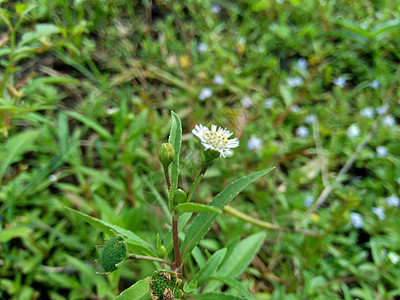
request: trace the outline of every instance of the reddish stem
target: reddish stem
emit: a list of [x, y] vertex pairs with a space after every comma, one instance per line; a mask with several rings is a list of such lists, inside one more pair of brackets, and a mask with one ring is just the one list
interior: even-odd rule
[[174, 249], [175, 263], [175, 267], [176, 269], [180, 269], [181, 268], [182, 258], [179, 250], [179, 246], [178, 227], [178, 223], [179, 217], [175, 217], [174, 213], [173, 215], [172, 213], [172, 229], [173, 243]]

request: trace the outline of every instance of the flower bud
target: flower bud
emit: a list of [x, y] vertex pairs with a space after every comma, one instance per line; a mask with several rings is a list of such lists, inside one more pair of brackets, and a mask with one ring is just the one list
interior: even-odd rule
[[124, 240], [122, 236], [115, 236], [110, 239], [105, 245], [102, 251], [100, 262], [105, 272], [112, 272], [117, 269], [116, 265], [122, 262], [126, 258], [127, 254], [127, 248]]
[[172, 144], [168, 143], [163, 143], [160, 148], [158, 154], [159, 160], [163, 166], [164, 169], [167, 169], [170, 164], [174, 161], [175, 155], [175, 150]]
[[220, 152], [210, 149], [203, 151], [204, 155], [204, 157], [203, 159], [205, 164], [209, 164], [214, 160], [219, 157], [220, 157]]
[[157, 271], [152, 275], [149, 286], [151, 295], [152, 295], [153, 299], [159, 299], [170, 300], [179, 299], [183, 297], [183, 292], [178, 288], [181, 282], [177, 277], [176, 273], [172, 272], [161, 271]]
[[185, 203], [187, 199], [187, 196], [185, 192], [181, 189], [177, 189], [174, 196], [173, 201], [174, 205], [179, 205], [177, 204]]

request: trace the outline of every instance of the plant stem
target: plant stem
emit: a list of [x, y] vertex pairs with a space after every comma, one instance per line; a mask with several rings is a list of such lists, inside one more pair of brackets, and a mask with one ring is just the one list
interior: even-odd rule
[[164, 173], [168, 189], [169, 191], [171, 188], [171, 184], [169, 176], [168, 168], [164, 168]]
[[173, 243], [174, 249], [175, 263], [174, 267], [177, 269], [181, 269], [182, 259], [179, 247], [178, 227], [179, 214], [178, 216], [173, 215], [175, 214], [173, 212], [172, 214], [172, 229]]
[[174, 263], [166, 260], [154, 257], [146, 256], [131, 254], [129, 255], [129, 259], [145, 260], [150, 261], [154, 261], [166, 264], [172, 267], [174, 267]]
[[226, 206], [223, 210], [227, 213], [239, 219], [266, 229], [270, 229], [274, 230], [292, 232], [298, 233], [310, 236], [318, 237], [320, 236], [316, 233], [306, 230], [296, 230], [291, 228], [278, 226], [271, 223], [260, 220], [252, 217], [246, 214], [245, 214], [238, 210], [229, 206]]
[[129, 202], [130, 202], [132, 207], [135, 208], [136, 205], [135, 200], [134, 193], [132, 189], [132, 185], [131, 169], [129, 165], [125, 165], [124, 167], [125, 175], [125, 179], [127, 187], [128, 195]]

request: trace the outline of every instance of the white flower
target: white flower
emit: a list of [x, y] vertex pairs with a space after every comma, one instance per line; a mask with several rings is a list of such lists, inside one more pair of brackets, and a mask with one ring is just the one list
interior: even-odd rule
[[304, 201], [304, 206], [306, 207], [310, 207], [313, 203], [315, 199], [312, 195], [308, 195]]
[[363, 218], [361, 214], [357, 213], [351, 213], [350, 216], [351, 222], [353, 226], [357, 229], [360, 229], [362, 227], [363, 223]]
[[303, 138], [307, 137], [309, 133], [309, 129], [308, 128], [304, 126], [301, 126], [296, 129], [296, 135]]
[[386, 218], [385, 212], [383, 207], [372, 207], [372, 212], [377, 215], [377, 217], [381, 220], [385, 220]]
[[119, 108], [117, 107], [113, 107], [115, 108], [108, 108], [106, 111], [107, 115], [113, 115], [119, 112]]
[[374, 111], [371, 107], [367, 107], [367, 108], [362, 109], [360, 112], [361, 115], [366, 118], [373, 118], [375, 115]]
[[219, 74], [218, 74], [216, 75], [215, 75], [213, 79], [213, 83], [219, 85], [223, 85], [225, 82], [224, 78]]
[[250, 150], [256, 150], [261, 149], [262, 143], [262, 139], [259, 138], [255, 135], [251, 135], [250, 139], [247, 142], [247, 148]]
[[52, 174], [48, 176], [48, 180], [52, 182], [55, 182], [57, 180], [57, 176], [53, 174]]
[[358, 124], [355, 123], [351, 125], [347, 130], [347, 135], [351, 138], [352, 138], [356, 137], [360, 135], [361, 131], [358, 125]]
[[241, 104], [246, 108], [250, 108], [253, 104], [252, 99], [251, 101], [250, 97], [246, 96], [241, 99]]
[[200, 124], [195, 126], [195, 127], [191, 132], [200, 139], [202, 144], [206, 150], [210, 149], [219, 152], [221, 157], [230, 157], [234, 153], [230, 150], [239, 146], [239, 141], [237, 138], [227, 139], [233, 134], [226, 129], [219, 127], [218, 130], [216, 125], [211, 125], [211, 130], [207, 127]]
[[390, 127], [395, 126], [396, 124], [396, 122], [393, 116], [391, 115], [386, 115], [388, 116], [384, 116], [382, 120], [384, 125]]
[[297, 76], [298, 77], [289, 77], [287, 80], [287, 81], [289, 85], [289, 86], [293, 87], [297, 87], [302, 85], [303, 83], [303, 79], [301, 77]]
[[290, 110], [293, 112], [298, 112], [300, 110], [300, 106], [298, 105], [293, 105]]
[[208, 45], [205, 43], [199, 43], [197, 46], [197, 51], [201, 53], [203, 53], [207, 51], [208, 49]]
[[317, 118], [315, 114], [310, 114], [306, 116], [305, 121], [308, 124], [312, 124], [316, 122]]
[[400, 256], [393, 252], [389, 252], [388, 257], [388, 258], [393, 264], [397, 264], [400, 260]]
[[202, 101], [204, 100], [211, 97], [213, 93], [211, 89], [206, 87], [204, 88], [202, 88], [199, 95], [198, 99]]
[[376, 150], [378, 157], [382, 158], [387, 156], [388, 152], [388, 149], [384, 146], [378, 146], [376, 149]]
[[344, 88], [346, 85], [346, 79], [342, 76], [339, 77], [335, 78], [334, 77], [333, 82], [334, 84], [342, 88]]
[[306, 59], [304, 58], [300, 58], [297, 63], [298, 68], [302, 70], [308, 69], [307, 68], [308, 64]]
[[211, 11], [216, 14], [219, 14], [221, 11], [221, 7], [217, 4], [213, 4], [211, 8]]
[[389, 107], [390, 106], [386, 104], [384, 105], [383, 105], [377, 108], [376, 110], [379, 115], [383, 115], [387, 113]]
[[370, 82], [370, 84], [369, 84], [371, 88], [376, 89], [378, 89], [380, 86], [380, 82], [377, 80], [373, 80], [375, 81]]
[[272, 31], [276, 29], [277, 28], [277, 24], [275, 23], [271, 23], [269, 26], [269, 30]]
[[394, 207], [398, 207], [400, 203], [400, 201], [398, 197], [396, 196], [398, 195], [391, 195], [390, 197], [386, 197], [386, 199], [385, 200], [388, 205]]
[[264, 103], [264, 107], [267, 109], [269, 109], [273, 108], [274, 103], [274, 99], [272, 98], [266, 98]]

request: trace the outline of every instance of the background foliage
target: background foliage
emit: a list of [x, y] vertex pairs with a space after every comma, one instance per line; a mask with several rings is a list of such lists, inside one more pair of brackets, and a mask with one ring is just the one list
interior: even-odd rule
[[[400, 294], [400, 223], [397, 198], [400, 183], [399, 110], [400, 14], [398, 1], [299, 0], [281, 1], [155, 1], [93, 0], [87, 1], [31, 0], [27, 1], [1, 1], [0, 61], [2, 78], [0, 88], [0, 299], [111, 299], [121, 291], [153, 272], [154, 266], [148, 262], [129, 263], [108, 277], [99, 276], [95, 245], [103, 244], [106, 237], [63, 207], [70, 207], [133, 232], [151, 245], [156, 246], [155, 233], [165, 234], [168, 230], [163, 212], [156, 202], [162, 191], [162, 171], [157, 159], [158, 148], [168, 137], [170, 109], [176, 111], [182, 120], [183, 130], [181, 188], [187, 191], [197, 171], [198, 144], [190, 133], [196, 123], [216, 124], [233, 130], [242, 143], [232, 158], [219, 161], [208, 171], [195, 200], [206, 203], [231, 182], [240, 177], [273, 166], [277, 168], [233, 200], [231, 206], [255, 218], [298, 231], [269, 230], [257, 256], [239, 279], [257, 299], [393, 299]], [[190, 280], [207, 257], [225, 245], [266, 230], [223, 213], [187, 264], [186, 279]], [[353, 153], [355, 161], [337, 183], [321, 207], [315, 210], [307, 208], [335, 179]], [[301, 234], [300, 229], [319, 233], [321, 238]], [[357, 224], [352, 213], [358, 213], [363, 222]], [[222, 289], [232, 294], [238, 293], [225, 285]], [[371, 139], [357, 148], [371, 132]]]

